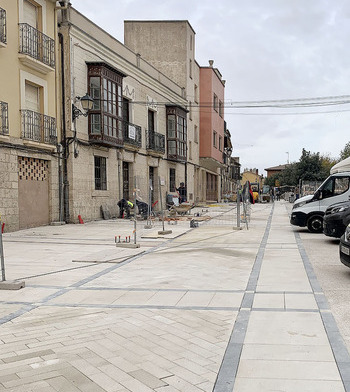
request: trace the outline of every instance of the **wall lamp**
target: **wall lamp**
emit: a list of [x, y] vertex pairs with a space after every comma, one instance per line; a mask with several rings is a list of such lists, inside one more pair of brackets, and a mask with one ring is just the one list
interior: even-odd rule
[[91, 110], [93, 106], [94, 101], [87, 93], [85, 96], [81, 97], [76, 97], [76, 100], [80, 101], [82, 109], [84, 110], [84, 112], [79, 109], [78, 107], [73, 104], [72, 105], [72, 117], [73, 123], [79, 116], [84, 115], [82, 116], [87, 117], [89, 110]]

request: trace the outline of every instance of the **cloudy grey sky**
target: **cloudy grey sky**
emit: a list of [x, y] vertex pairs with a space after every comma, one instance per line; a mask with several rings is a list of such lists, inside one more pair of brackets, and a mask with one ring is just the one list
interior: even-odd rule
[[[207, 66], [208, 60], [212, 59], [226, 81], [225, 102], [235, 101], [272, 100], [350, 95], [350, 52], [349, 48], [350, 26], [350, 2], [346, 0], [243, 0], [180, 0], [176, 2], [168, 0], [70, 0], [73, 6], [123, 43], [123, 20], [188, 20], [196, 32], [196, 60], [200, 65]], [[350, 104], [336, 106], [295, 109], [243, 109], [225, 108], [225, 119], [232, 136], [234, 147], [233, 156], [240, 156], [242, 168], [258, 168], [260, 173], [265, 174], [264, 168], [286, 163], [288, 158], [292, 162], [300, 159], [302, 148], [336, 158], [350, 139]], [[304, 114], [315, 111], [319, 114]]]

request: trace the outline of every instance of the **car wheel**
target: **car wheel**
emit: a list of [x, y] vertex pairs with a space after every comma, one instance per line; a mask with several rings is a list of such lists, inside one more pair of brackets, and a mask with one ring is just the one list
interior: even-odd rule
[[308, 230], [313, 233], [321, 233], [323, 230], [323, 220], [322, 216], [317, 215], [313, 215], [315, 216], [312, 216], [308, 219], [307, 224]]

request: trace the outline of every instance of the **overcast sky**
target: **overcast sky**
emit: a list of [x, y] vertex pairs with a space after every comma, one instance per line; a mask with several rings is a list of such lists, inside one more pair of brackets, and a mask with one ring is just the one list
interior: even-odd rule
[[[188, 20], [196, 33], [196, 61], [203, 66], [208, 66], [208, 60], [212, 59], [226, 81], [225, 102], [236, 101], [271, 100], [350, 95], [350, 2], [346, 0], [243, 0], [179, 0], [175, 2], [168, 0], [70, 0], [74, 7], [120, 41], [124, 41], [123, 20]], [[321, 108], [295, 109], [283, 109], [283, 116], [281, 109], [241, 109], [225, 108], [225, 119], [232, 136], [234, 148], [233, 156], [240, 156], [242, 168], [258, 168], [260, 174], [266, 174], [265, 168], [282, 164], [299, 160], [303, 148], [336, 158], [350, 139], [350, 104]], [[331, 112], [335, 113], [311, 114], [297, 114], [307, 112]]]

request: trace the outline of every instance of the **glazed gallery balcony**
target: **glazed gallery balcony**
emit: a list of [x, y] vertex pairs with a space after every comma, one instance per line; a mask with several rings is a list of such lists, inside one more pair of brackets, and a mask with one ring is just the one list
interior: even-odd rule
[[57, 138], [56, 119], [52, 117], [39, 113], [29, 110], [21, 110], [22, 128], [22, 139], [29, 140], [35, 142], [48, 144], [55, 145], [57, 144]]
[[165, 152], [165, 135], [156, 132], [152, 130], [146, 130], [146, 148], [148, 151], [155, 152], [160, 154], [164, 154]]
[[55, 41], [30, 25], [25, 23], [19, 23], [19, 46], [20, 60], [26, 65], [33, 69], [45, 74], [54, 70], [55, 66]]
[[[123, 120], [113, 117], [105, 115], [101, 116], [100, 114], [91, 114], [89, 117], [90, 128], [89, 139], [90, 142], [96, 144], [113, 147], [121, 147], [125, 145], [128, 145], [134, 148], [140, 148], [142, 144], [141, 127]], [[103, 123], [101, 123], [101, 118], [103, 119]]]

